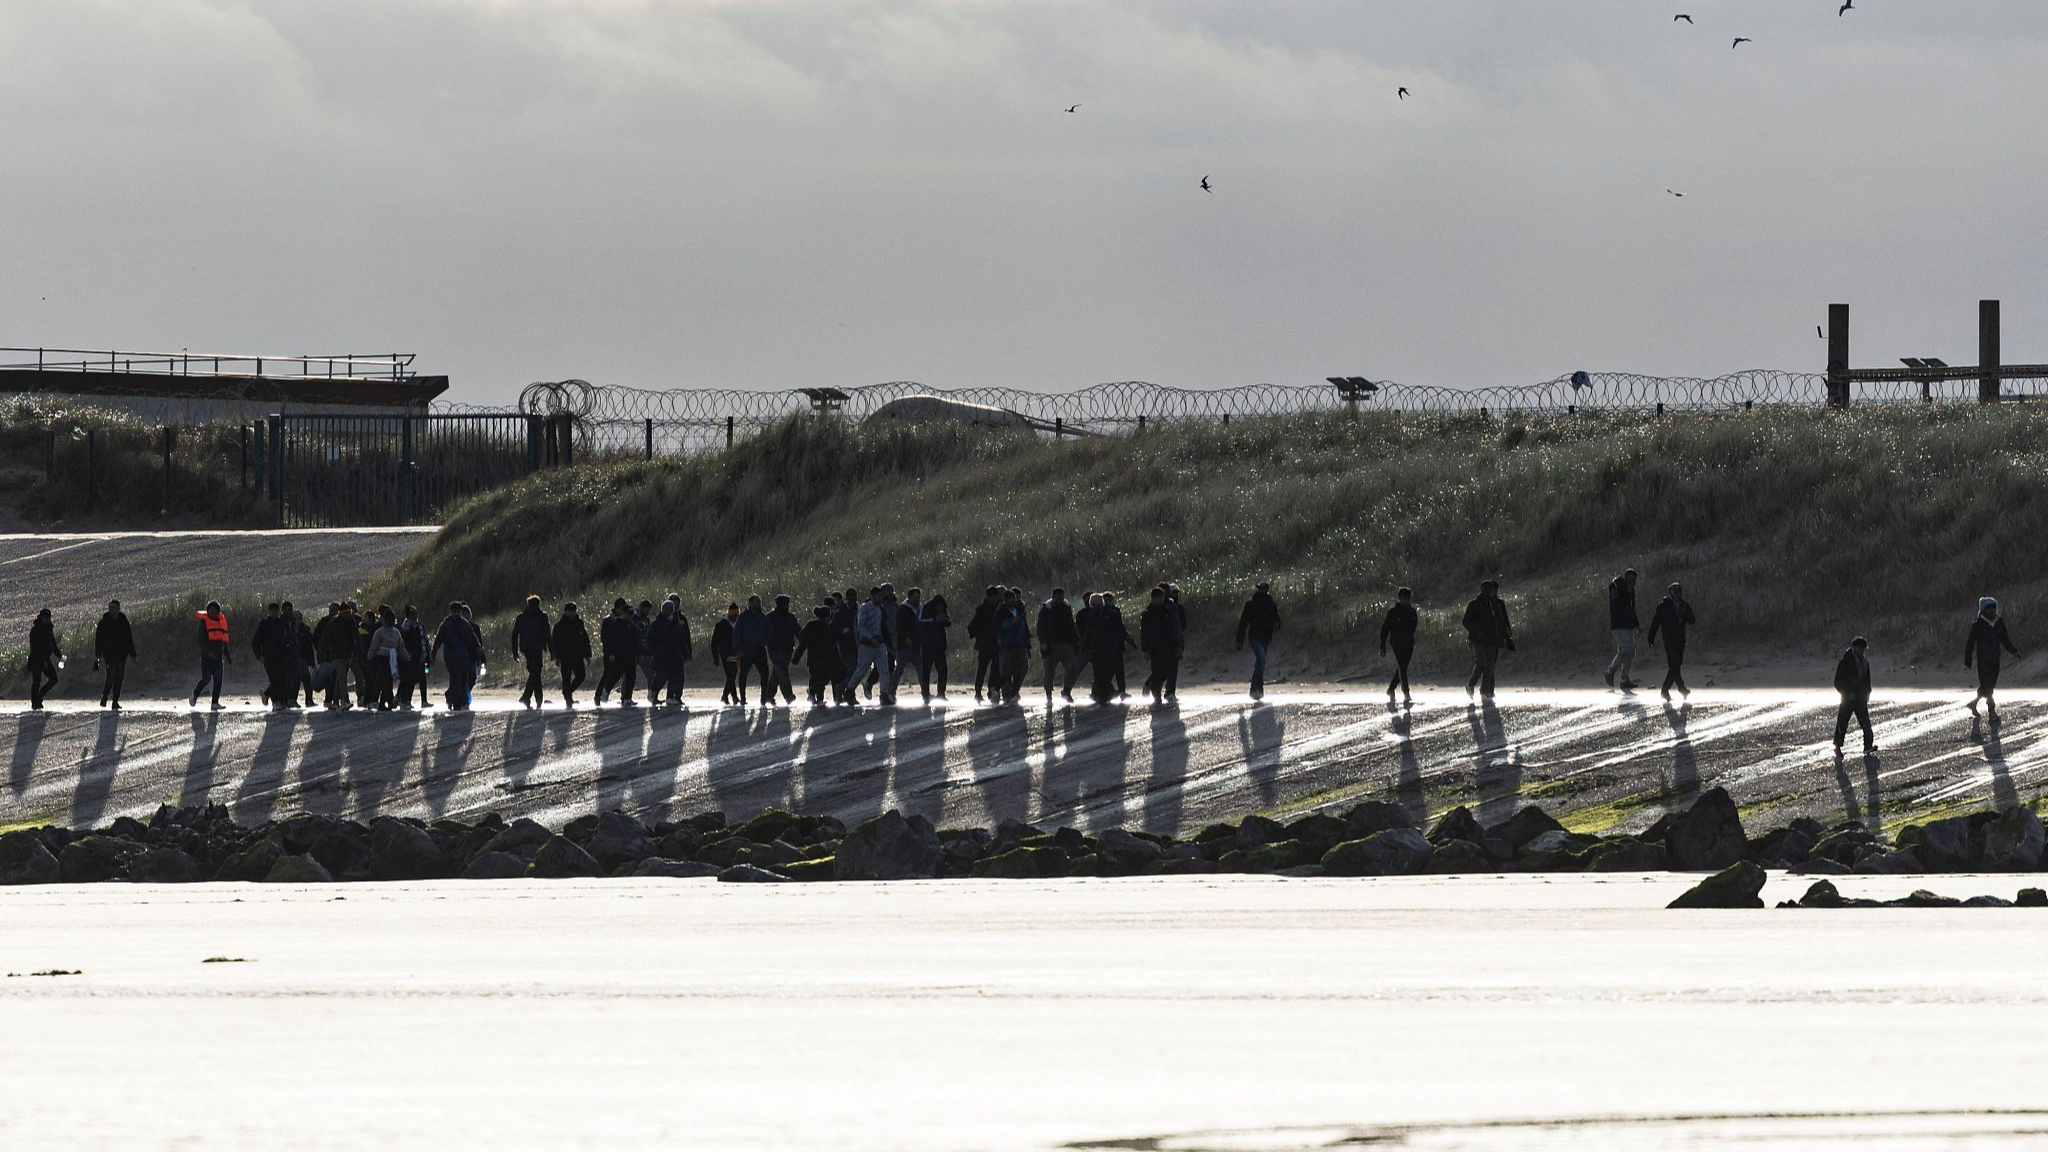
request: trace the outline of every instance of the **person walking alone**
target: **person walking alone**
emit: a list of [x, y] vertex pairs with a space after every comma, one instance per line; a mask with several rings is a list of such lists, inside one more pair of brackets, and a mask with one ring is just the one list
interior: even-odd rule
[[209, 600], [204, 610], [193, 613], [198, 622], [198, 639], [200, 654], [200, 677], [191, 694], [190, 706], [196, 707], [200, 694], [211, 686], [211, 709], [217, 711], [223, 708], [220, 699], [225, 664], [232, 659], [228, 621], [218, 601]]
[[1479, 596], [1467, 604], [1462, 620], [1474, 657], [1474, 667], [1467, 684], [1468, 699], [1477, 691], [1484, 699], [1491, 700], [1495, 693], [1495, 673], [1500, 652], [1514, 650], [1511, 621], [1504, 603], [1498, 595], [1499, 582], [1490, 579], [1482, 582]]
[[1609, 687], [1619, 686], [1624, 691], [1635, 689], [1632, 674], [1636, 635], [1641, 631], [1636, 601], [1637, 572], [1632, 567], [1608, 583], [1609, 621], [1615, 644], [1615, 653], [1603, 675]]
[[64, 658], [56, 636], [50, 609], [44, 608], [39, 611], [30, 628], [26, 669], [30, 678], [31, 710], [43, 711], [45, 695], [58, 681], [58, 662]]
[[1840, 698], [1833, 740], [1833, 748], [1839, 756], [1843, 749], [1849, 720], [1853, 716], [1858, 720], [1864, 737], [1864, 754], [1868, 755], [1876, 750], [1874, 734], [1869, 716], [1869, 703], [1872, 691], [1872, 678], [1867, 654], [1868, 640], [1858, 635], [1838, 660], [1834, 676], [1834, 686]]
[[514, 658], [524, 660], [527, 675], [520, 700], [523, 707], [538, 709], [544, 706], [543, 673], [546, 660], [552, 656], [552, 623], [543, 609], [539, 595], [528, 595], [524, 608], [512, 625], [512, 646]]
[[[95, 662], [104, 668], [105, 676], [100, 706], [121, 710], [120, 698], [125, 677], [126, 664], [137, 656], [132, 628], [118, 600], [113, 600], [94, 629]], [[286, 679], [283, 690], [289, 703], [295, 698], [296, 683]]]
[[1994, 725], [1999, 723], [1994, 696], [2001, 669], [2001, 649], [2017, 658], [2020, 654], [2013, 644], [1995, 598], [1983, 596], [1979, 603], [1979, 612], [1971, 626], [1964, 651], [1963, 663], [1966, 670], [1974, 664], [1978, 674], [1978, 689], [1968, 707], [1974, 717], [1977, 713], [1979, 700], [1985, 705], [1990, 722]]
[[1683, 697], [1689, 698], [1689, 689], [1684, 682], [1682, 672], [1689, 628], [1696, 624], [1695, 614], [1683, 597], [1680, 584], [1672, 583], [1668, 587], [1666, 596], [1656, 608], [1647, 636], [1647, 644], [1654, 651], [1661, 633], [1664, 640], [1667, 671], [1661, 690], [1662, 698], [1668, 701], [1675, 686]]
[[1384, 658], [1391, 650], [1395, 660], [1395, 670], [1386, 691], [1390, 705], [1394, 702], [1398, 688], [1403, 704], [1412, 703], [1409, 679], [1409, 669], [1419, 623], [1418, 613], [1412, 602], [1412, 590], [1406, 586], [1397, 589], [1397, 599], [1385, 614], [1379, 636], [1379, 651]]
[[565, 707], [575, 707], [574, 693], [585, 681], [592, 648], [590, 636], [574, 602], [566, 602], [554, 626], [550, 640], [550, 649], [559, 670]]
[[1270, 593], [1270, 582], [1262, 580], [1256, 584], [1254, 593], [1242, 608], [1237, 629], [1237, 646], [1241, 652], [1249, 641], [1254, 658], [1250, 689], [1251, 699], [1256, 700], [1263, 698], [1265, 677], [1269, 647], [1282, 621], [1274, 600]]

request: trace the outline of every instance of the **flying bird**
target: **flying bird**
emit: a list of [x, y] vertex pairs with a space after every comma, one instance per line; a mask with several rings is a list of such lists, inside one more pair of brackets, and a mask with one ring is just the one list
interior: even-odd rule
[[1405, 100], [1410, 91], [1405, 87], [1399, 87], [1397, 90], [1397, 98]]
[[1667, 193], [1675, 197], [1683, 198], [1685, 194], [1666, 188]]
[[1844, 0], [1844, 2], [1838, 10], [1838, 18], [1854, 8], [1853, 0]]
[[1673, 17], [1673, 22], [1683, 21], [1689, 24], [1694, 24], [1693, 18], [1688, 14], [1680, 13]]
[[1200, 182], [1199, 187], [1206, 192], [1214, 193], [1210, 185], [1208, 176], [1206, 174]]
[[1081, 105], [1077, 103], [1077, 104], [1070, 106], [1064, 110], [1068, 113], [1076, 113], [1078, 109]]
[[1735, 37], [1731, 45], [1731, 49], [1737, 48], [1743, 43], [1752, 42], [1750, 38], [1742, 37]]

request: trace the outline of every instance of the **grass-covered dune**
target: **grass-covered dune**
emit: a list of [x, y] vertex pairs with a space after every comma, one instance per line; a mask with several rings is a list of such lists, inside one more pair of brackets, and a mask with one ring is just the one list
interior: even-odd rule
[[1604, 580], [1627, 565], [1641, 569], [1644, 616], [1669, 580], [1682, 580], [1701, 619], [1693, 658], [1712, 665], [1783, 661], [1824, 683], [1833, 655], [1853, 632], [1869, 633], [1887, 664], [1956, 664], [1977, 595], [2000, 595], [2022, 645], [2028, 643], [2048, 550], [2048, 410], [2009, 406], [1550, 418], [1330, 414], [1156, 427], [1139, 436], [1053, 441], [1039, 435], [957, 427], [862, 426], [797, 418], [723, 452], [684, 459], [592, 465], [544, 473], [465, 505], [435, 542], [393, 570], [383, 598], [429, 605], [463, 596], [490, 618], [493, 638], [527, 592], [594, 605], [677, 590], [698, 619], [746, 593], [787, 591], [805, 603], [826, 589], [886, 580], [946, 591], [962, 623], [983, 584], [1001, 579], [1044, 595], [1053, 585], [1136, 594], [1163, 577], [1183, 587], [1194, 618], [1190, 660], [1223, 654], [1239, 604], [1255, 579], [1273, 578], [1287, 621], [1277, 658], [1293, 676], [1341, 676], [1370, 666], [1379, 613], [1396, 584], [1412, 584], [1426, 613], [1420, 661], [1440, 677], [1462, 656], [1457, 616], [1481, 578], [1499, 574], [1518, 623], [1518, 668], [1585, 671], [1607, 650]]

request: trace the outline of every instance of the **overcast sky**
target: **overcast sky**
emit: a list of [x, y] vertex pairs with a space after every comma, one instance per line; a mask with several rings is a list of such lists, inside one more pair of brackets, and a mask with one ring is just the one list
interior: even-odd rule
[[1835, 0], [871, 0], [0, 0], [0, 344], [267, 351], [413, 350], [466, 401], [508, 400], [528, 381], [571, 377], [651, 388], [852, 385], [894, 380], [1061, 389], [1126, 378], [1197, 388], [1357, 374], [1418, 384], [1522, 384], [1580, 368], [1670, 374], [1825, 366], [1815, 328], [1830, 301], [1851, 301], [1859, 366], [1915, 354], [1974, 361], [1976, 300], [2005, 299], [2006, 361], [2047, 360], [2048, 1], [1865, 0], [1839, 18]]

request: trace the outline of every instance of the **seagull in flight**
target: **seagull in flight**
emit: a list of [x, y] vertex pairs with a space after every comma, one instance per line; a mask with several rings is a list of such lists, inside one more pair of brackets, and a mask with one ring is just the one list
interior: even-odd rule
[[1845, 0], [1838, 10], [1838, 17], [1842, 16], [1854, 8], [1853, 0]]
[[1689, 24], [1695, 24], [1693, 19], [1689, 14], [1681, 13], [1673, 16], [1673, 22], [1683, 21]]
[[1735, 37], [1731, 45], [1731, 49], [1737, 48], [1742, 44], [1752, 42], [1750, 38], [1744, 37]]
[[1077, 104], [1070, 106], [1065, 109], [1066, 112], [1071, 114], [1076, 112], [1081, 105], [1077, 103]]
[[1666, 188], [1667, 193], [1675, 197], [1683, 198], [1685, 194], [1684, 193]]
[[1199, 186], [1203, 191], [1213, 193], [1213, 190], [1210, 185], [1208, 176], [1206, 174], [1200, 182]]
[[1399, 87], [1397, 90], [1397, 98], [1405, 100], [1410, 91], [1405, 87]]

